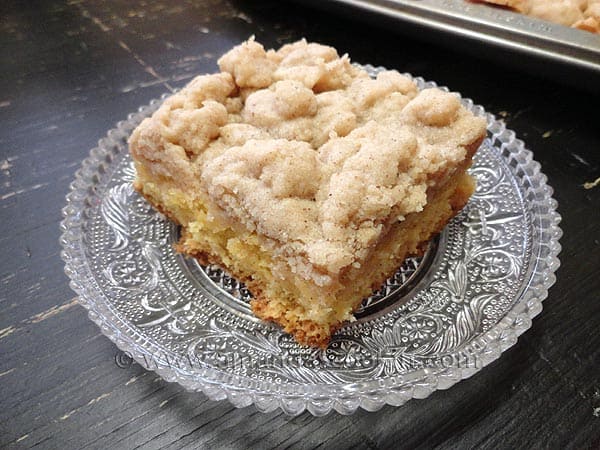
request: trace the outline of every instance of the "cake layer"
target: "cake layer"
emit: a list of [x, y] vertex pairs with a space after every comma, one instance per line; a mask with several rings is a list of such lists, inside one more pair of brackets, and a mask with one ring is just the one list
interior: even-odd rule
[[[244, 282], [253, 294], [252, 309], [258, 317], [278, 323], [301, 344], [313, 346], [326, 346], [332, 333], [346, 322], [353, 319], [352, 312], [357, 309], [363, 299], [379, 288], [384, 281], [395, 273], [406, 257], [419, 254], [426, 245], [467, 202], [474, 189], [474, 180], [468, 175], [459, 171], [439, 190], [433, 195], [423, 211], [409, 215], [403, 221], [395, 222], [372, 250], [369, 257], [359, 266], [350, 266], [341, 277], [338, 289], [326, 290], [295, 274], [290, 270], [281, 277], [274, 277], [271, 268], [276, 264], [270, 252], [262, 246], [256, 234], [247, 231], [235, 233], [230, 229], [215, 228], [204, 213], [202, 205], [189, 205], [182, 201], [183, 195], [169, 194], [150, 181], [145, 181], [143, 171], [138, 171], [138, 190], [156, 207], [180, 223], [188, 223], [176, 247], [178, 251], [197, 258], [203, 264], [218, 264], [239, 280]], [[196, 219], [192, 225], [185, 219], [192, 214]]]

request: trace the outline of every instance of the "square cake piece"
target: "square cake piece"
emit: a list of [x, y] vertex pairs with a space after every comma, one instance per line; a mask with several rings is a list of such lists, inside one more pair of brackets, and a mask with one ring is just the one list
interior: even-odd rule
[[179, 92], [167, 99], [152, 117], [145, 119], [130, 137], [130, 149], [137, 171], [135, 188], [159, 210], [183, 227], [177, 250], [199, 259], [204, 264], [217, 264], [245, 283], [253, 295], [252, 308], [257, 317], [278, 323], [302, 345], [326, 347], [333, 332], [352, 317], [360, 302], [397, 270], [407, 256], [417, 254], [467, 202], [475, 183], [466, 171], [486, 132], [486, 122], [463, 107], [457, 95], [437, 89], [418, 90], [414, 81], [394, 71], [383, 71], [374, 80], [363, 70], [352, 65], [347, 55], [339, 57], [334, 48], [302, 40], [268, 52], [252, 39], [230, 50], [218, 61], [221, 73], [198, 76]]

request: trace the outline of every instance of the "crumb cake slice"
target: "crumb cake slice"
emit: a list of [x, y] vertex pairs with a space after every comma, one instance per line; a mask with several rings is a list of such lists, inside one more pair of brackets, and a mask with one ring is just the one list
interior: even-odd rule
[[175, 248], [206, 263], [218, 264], [244, 283], [253, 294], [252, 309], [258, 317], [278, 323], [301, 344], [325, 347], [336, 329], [353, 318], [352, 313], [368, 295], [397, 270], [407, 256], [416, 254], [466, 203], [475, 186], [466, 171], [485, 134], [486, 122], [464, 108], [456, 95], [436, 89], [418, 90], [413, 81], [395, 71], [383, 71], [374, 80], [331, 47], [301, 41], [268, 51], [252, 39], [230, 50], [219, 61], [220, 73], [196, 77], [179, 92], [168, 98], [152, 117], [144, 120], [131, 136], [130, 147], [137, 171], [135, 188], [162, 212], [182, 226], [182, 236]]

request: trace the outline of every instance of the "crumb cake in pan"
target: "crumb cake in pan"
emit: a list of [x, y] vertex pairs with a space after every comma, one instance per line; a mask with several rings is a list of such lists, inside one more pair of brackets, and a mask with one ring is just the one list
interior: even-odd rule
[[230, 50], [219, 61], [220, 73], [200, 76], [169, 98], [131, 134], [130, 149], [137, 171], [135, 188], [159, 210], [183, 227], [177, 250], [208, 263], [217, 264], [244, 282], [253, 295], [252, 308], [257, 317], [278, 323], [302, 345], [325, 347], [336, 329], [353, 318], [353, 311], [400, 266], [407, 256], [417, 254], [467, 202], [475, 183], [466, 171], [485, 134], [486, 122], [465, 109], [456, 95], [436, 89], [418, 90], [414, 81], [394, 71], [383, 71], [374, 80], [331, 47], [302, 40], [268, 52], [252, 39]]
[[563, 25], [591, 32], [600, 34], [600, 0], [472, 0], [509, 8], [522, 14]]

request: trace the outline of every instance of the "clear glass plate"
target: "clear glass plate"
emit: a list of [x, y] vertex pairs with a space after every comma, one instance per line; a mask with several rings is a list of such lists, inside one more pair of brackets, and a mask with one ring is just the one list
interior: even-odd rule
[[[318, 416], [333, 410], [348, 415], [360, 407], [373, 412], [386, 404], [401, 405], [412, 398], [424, 398], [437, 389], [446, 389], [498, 358], [531, 324], [531, 319], [540, 312], [549, 287], [554, 283], [560, 249], [557, 204], [537, 162], [514, 133], [470, 100], [462, 99], [465, 106], [488, 122], [488, 135], [475, 157], [471, 172], [477, 179], [477, 190], [463, 211], [448, 225], [422, 258], [411, 258], [380, 290], [364, 302], [355, 321], [338, 330], [326, 351], [302, 347], [277, 327], [254, 318], [248, 304], [250, 295], [246, 288], [216, 267], [205, 267], [174, 252], [171, 244], [177, 240], [179, 229], [150, 207], [132, 188], [134, 170], [126, 142], [133, 128], [157, 109], [161, 101], [154, 101], [116, 125], [84, 161], [67, 196], [61, 239], [65, 270], [80, 301], [100, 330], [143, 366], [192, 390], [202, 390], [210, 399], [227, 399], [238, 408], [253, 404], [262, 412], [279, 408], [291, 415], [307, 410]], [[416, 77], [420, 88], [437, 86]], [[364, 66], [372, 75], [383, 69]]]

